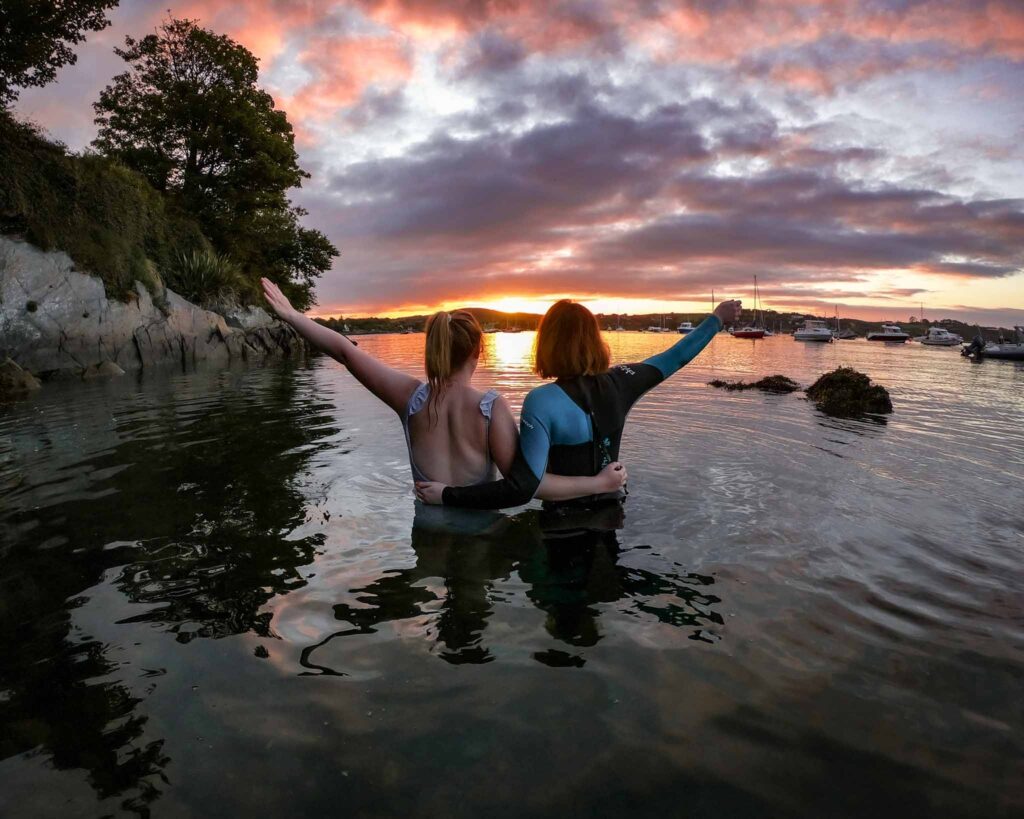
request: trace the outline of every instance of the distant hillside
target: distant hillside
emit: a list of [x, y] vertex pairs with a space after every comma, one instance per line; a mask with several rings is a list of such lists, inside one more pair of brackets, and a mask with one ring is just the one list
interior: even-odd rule
[[[350, 334], [393, 333], [408, 330], [416, 332], [423, 330], [427, 315], [398, 318], [338, 318], [318, 319], [324, 325]], [[610, 330], [620, 326], [625, 330], [636, 331], [662, 325], [674, 329], [679, 323], [687, 321], [697, 325], [707, 317], [707, 312], [630, 315], [613, 315], [597, 314], [602, 329]], [[507, 313], [485, 308], [468, 308], [485, 328], [505, 329], [515, 327], [525, 330], [535, 330], [541, 318], [541, 314], [525, 313]], [[977, 326], [950, 319], [942, 319], [935, 321], [896, 322], [911, 336], [923, 335], [929, 326], [942, 326], [968, 340], [980, 330]], [[764, 322], [767, 327], [781, 333], [791, 333], [806, 319], [819, 319], [834, 324], [834, 317], [797, 313], [781, 313], [774, 311], [764, 311]], [[862, 336], [871, 331], [880, 329], [883, 322], [869, 322], [857, 319], [840, 317], [839, 322], [843, 329], [850, 328]], [[1012, 328], [981, 328], [982, 335], [989, 340], [994, 340], [1001, 335], [1012, 335]], [[745, 312], [744, 321], [752, 318]]]

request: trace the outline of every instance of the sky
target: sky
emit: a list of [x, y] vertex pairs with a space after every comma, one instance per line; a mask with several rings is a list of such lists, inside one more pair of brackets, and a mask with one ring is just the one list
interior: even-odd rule
[[149, 34], [169, 12], [233, 37], [261, 58], [261, 81], [294, 126], [302, 166], [313, 175], [292, 197], [342, 253], [317, 286], [317, 315], [404, 315], [461, 305], [542, 311], [556, 298], [569, 297], [609, 314], [708, 310], [711, 298], [740, 297], [751, 307], [755, 274], [765, 307], [876, 320], [925, 315], [1007, 326], [1024, 321], [1024, 0], [590, 0], [318, 0], [121, 1], [107, 30], [90, 36], [53, 85], [23, 93], [16, 110], [77, 150], [95, 137], [91, 104], [124, 63], [112, 51], [125, 37]]

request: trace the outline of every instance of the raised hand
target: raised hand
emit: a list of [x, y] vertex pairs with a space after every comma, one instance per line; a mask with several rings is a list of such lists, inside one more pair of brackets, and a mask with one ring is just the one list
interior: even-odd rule
[[617, 461], [611, 463], [602, 469], [597, 477], [602, 484], [602, 492], [614, 492], [623, 486], [627, 480], [627, 471], [624, 465]]
[[720, 320], [725, 327], [734, 323], [739, 319], [742, 308], [742, 302], [739, 300], [727, 300], [722, 302], [715, 308], [714, 313]]
[[284, 321], [288, 322], [299, 314], [293, 307], [277, 285], [264, 277], [261, 281], [265, 298], [277, 316]]

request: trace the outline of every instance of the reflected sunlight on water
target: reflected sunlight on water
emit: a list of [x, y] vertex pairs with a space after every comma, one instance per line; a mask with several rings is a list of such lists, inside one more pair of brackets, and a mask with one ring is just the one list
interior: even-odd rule
[[[1024, 430], [1024, 368], [1003, 362], [972, 364], [950, 350], [850, 342], [811, 346], [780, 336], [755, 343], [720, 335], [697, 361], [642, 400], [631, 416], [621, 451], [632, 476], [624, 521], [594, 533], [554, 539], [534, 507], [509, 513], [415, 513], [400, 424], [337, 364], [319, 357], [301, 366], [129, 377], [108, 383], [52, 384], [28, 402], [0, 408], [0, 544], [4, 662], [0, 671], [0, 813], [25, 815], [310, 813], [344, 806], [353, 815], [617, 816], [639, 803], [649, 814], [851, 816], [898, 810], [904, 815], [1009, 816], [1024, 810], [1024, 620]], [[805, 384], [839, 364], [853, 365], [890, 389], [896, 412], [882, 421], [827, 419], [800, 396], [717, 392], [705, 382], [783, 373]], [[533, 332], [488, 335], [476, 383], [505, 392], [516, 410], [537, 380], [529, 370]], [[362, 337], [359, 344], [392, 365], [421, 370], [423, 334]], [[608, 333], [615, 361], [641, 360], [677, 339], [653, 334]]]

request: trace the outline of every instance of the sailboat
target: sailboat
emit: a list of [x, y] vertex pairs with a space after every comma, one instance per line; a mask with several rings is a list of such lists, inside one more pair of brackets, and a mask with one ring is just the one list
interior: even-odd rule
[[756, 339], [760, 339], [764, 338], [766, 332], [763, 326], [763, 320], [760, 318], [758, 304], [758, 293], [757, 278], [755, 274], [754, 279], [754, 319], [752, 323], [739, 329], [733, 329], [732, 334], [735, 338]]

